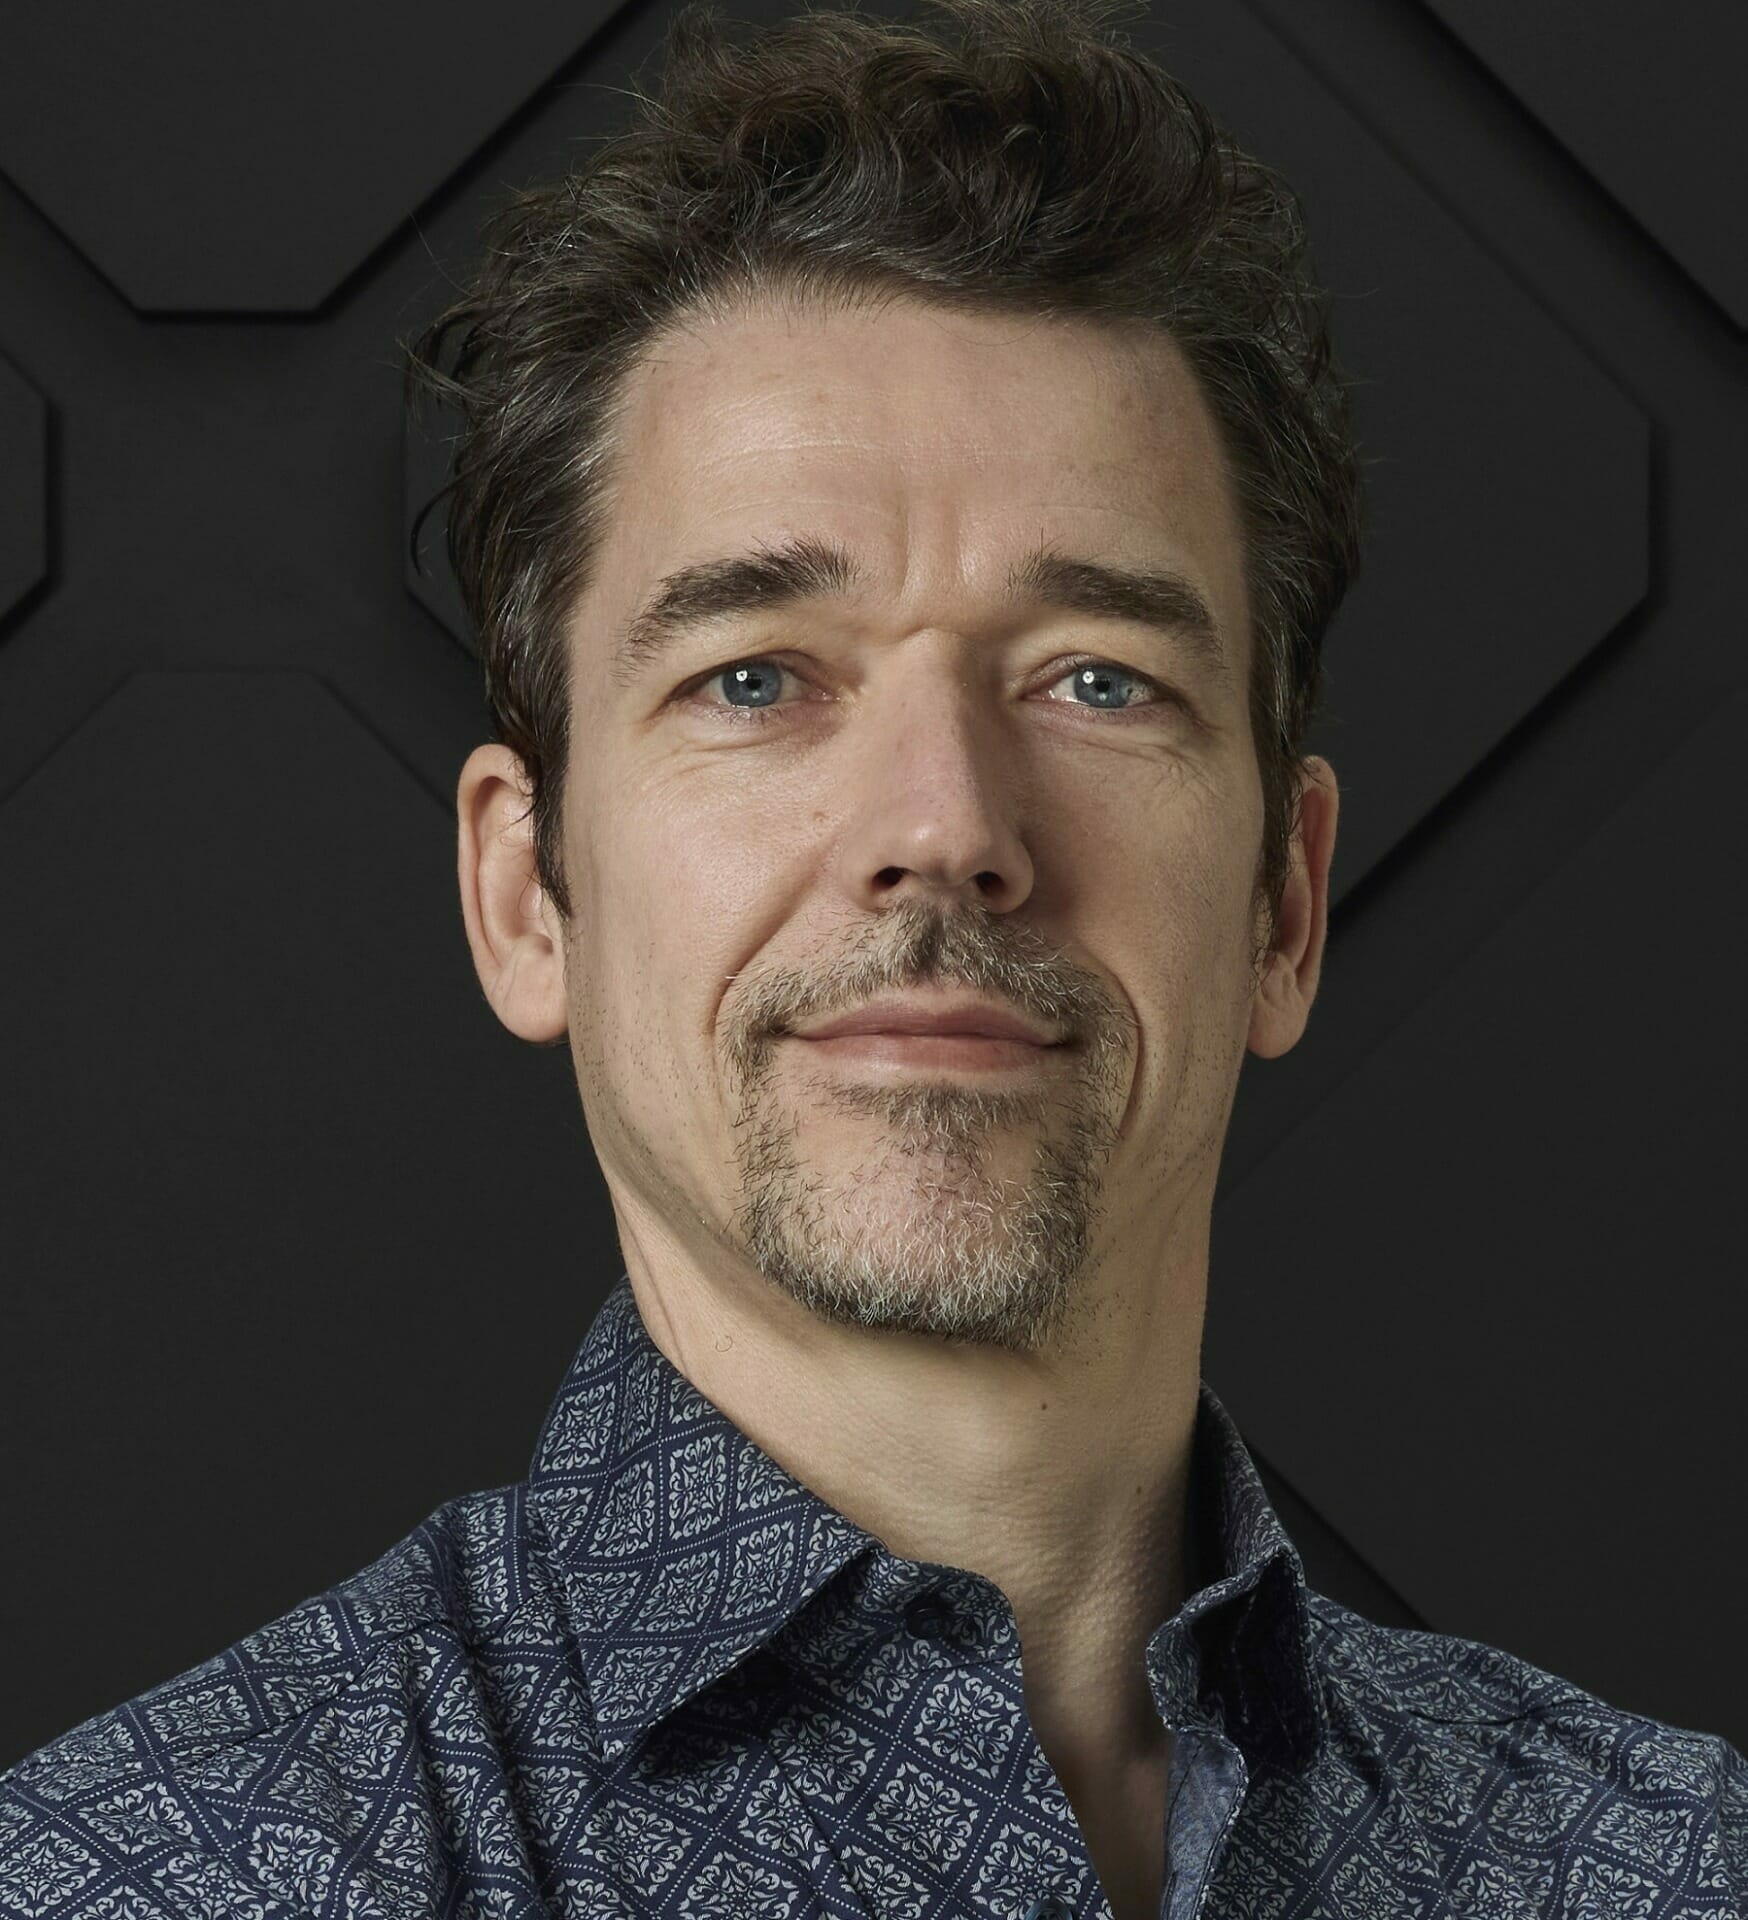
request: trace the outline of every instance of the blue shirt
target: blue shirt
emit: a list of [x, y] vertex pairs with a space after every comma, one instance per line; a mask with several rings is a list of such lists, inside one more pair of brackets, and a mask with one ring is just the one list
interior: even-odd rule
[[[76, 1727], [0, 1776], [0, 1913], [12, 1920], [449, 1920], [597, 1920], [604, 1916], [945, 1920], [1109, 1915], [1077, 1824], [1026, 1717], [1014, 1620], [1001, 1591], [976, 1573], [898, 1558], [782, 1471], [688, 1383], [653, 1345], [622, 1277], [592, 1325], [550, 1411], [526, 1482], [452, 1500], [372, 1565], [190, 1671]], [[1167, 1821], [1167, 1920], [1531, 1920], [1741, 1920], [1748, 1912], [1748, 1762], [1723, 1738], [1642, 1719], [1486, 1644], [1375, 1624], [1311, 1590], [1229, 1415], [1202, 1382], [1191, 1473], [1194, 1592], [1145, 1650], [1152, 1695], [1175, 1736]]]

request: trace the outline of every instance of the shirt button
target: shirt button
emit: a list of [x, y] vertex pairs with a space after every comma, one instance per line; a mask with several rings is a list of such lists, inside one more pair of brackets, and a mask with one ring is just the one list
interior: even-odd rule
[[944, 1638], [950, 1629], [953, 1617], [950, 1607], [935, 1594], [926, 1593], [911, 1601], [904, 1611], [904, 1623], [907, 1630], [913, 1637], [928, 1640]]
[[1024, 1920], [1072, 1920], [1073, 1909], [1068, 1902], [1053, 1894], [1043, 1894], [1034, 1899], [1025, 1910]]

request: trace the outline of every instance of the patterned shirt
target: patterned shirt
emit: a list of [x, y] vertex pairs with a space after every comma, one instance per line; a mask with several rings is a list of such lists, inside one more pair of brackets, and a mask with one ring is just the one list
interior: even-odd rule
[[[197, 1667], [71, 1730], [0, 1776], [0, 1913], [18, 1920], [533, 1920], [665, 1915], [675, 1920], [978, 1920], [1110, 1915], [1077, 1823], [1026, 1716], [1014, 1616], [998, 1587], [972, 1572], [899, 1558], [785, 1473], [682, 1377], [651, 1342], [623, 1276], [590, 1328], [547, 1418], [525, 1482], [452, 1500], [375, 1563]], [[1174, 1741], [1166, 1830], [1165, 1920], [1580, 1920], [1741, 1920], [1748, 1915], [1748, 1761], [1723, 1738], [1647, 1721], [1486, 1644], [1375, 1624], [1311, 1590], [1230, 1417], [1201, 1382], [1190, 1495], [1195, 1591], [1147, 1642], [1146, 1676]]]

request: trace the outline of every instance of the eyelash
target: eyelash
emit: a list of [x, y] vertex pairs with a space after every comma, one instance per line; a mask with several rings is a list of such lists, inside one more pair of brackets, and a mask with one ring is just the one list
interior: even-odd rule
[[[1084, 707], [1085, 711], [1124, 719], [1156, 706], [1169, 705], [1186, 708], [1183, 698], [1150, 676], [1101, 656], [1085, 656], [1066, 662], [1048, 686], [1056, 686], [1062, 678], [1087, 666], [1111, 667], [1159, 696], [1155, 701], [1141, 701], [1122, 708]], [[687, 701], [694, 698], [733, 667], [769, 664], [800, 679], [797, 671], [772, 656], [742, 656], [714, 668], [686, 685], [682, 692]], [[784, 710], [778, 703], [762, 707], [739, 707], [700, 701], [710, 711], [733, 716], [736, 723], [764, 724]]]

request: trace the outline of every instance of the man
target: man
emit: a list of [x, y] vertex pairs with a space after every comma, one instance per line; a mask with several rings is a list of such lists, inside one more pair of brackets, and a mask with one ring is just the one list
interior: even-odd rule
[[818, 1915], [1740, 1915], [1748, 1898], [1748, 1766], [1724, 1740], [1639, 1720], [1493, 1648], [1377, 1626], [1314, 1592], [1199, 1361], [1215, 1175], [1244, 1056], [1283, 1054], [1304, 1032], [1323, 958], [1338, 789], [1327, 761], [1301, 755], [1324, 630], [1356, 566], [1357, 463], [1291, 196], [1160, 72], [1061, 0], [949, 0], [942, 35], [823, 11], [737, 40], [695, 13], [678, 19], [662, 97], [573, 179], [521, 198], [497, 226], [479, 281], [417, 354], [467, 422], [450, 527], [500, 729], [459, 779], [459, 874], [467, 937], [492, 1010], [528, 1042], [569, 1045], [626, 1265], [551, 1408], [526, 1484], [454, 1500], [372, 1567], [211, 1661], [45, 1747], [0, 1784], [0, 1909], [29, 1916]]

